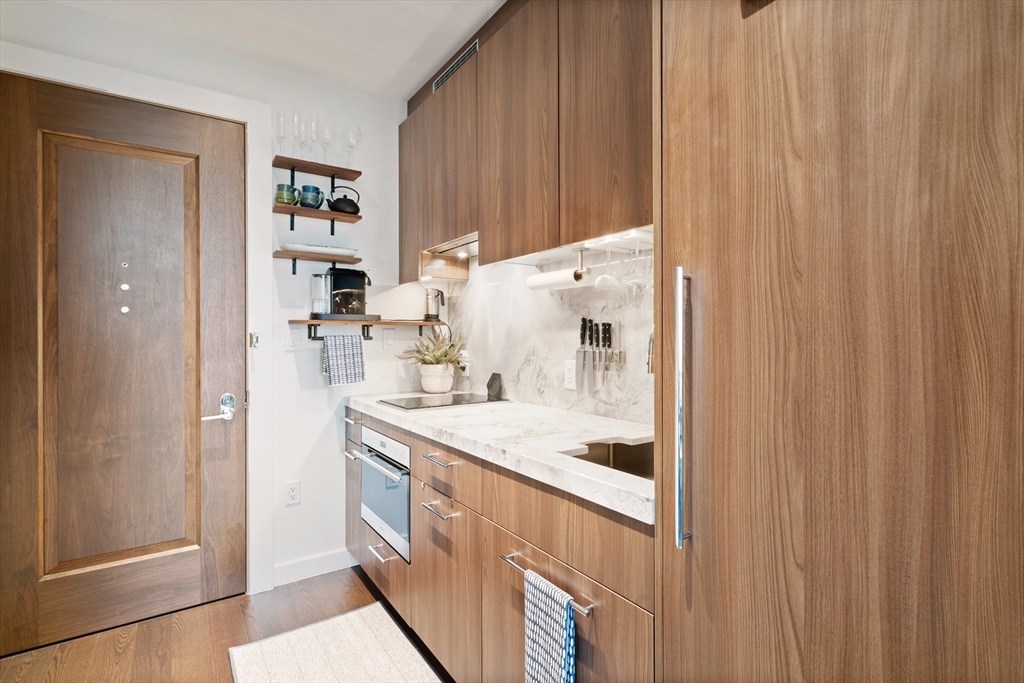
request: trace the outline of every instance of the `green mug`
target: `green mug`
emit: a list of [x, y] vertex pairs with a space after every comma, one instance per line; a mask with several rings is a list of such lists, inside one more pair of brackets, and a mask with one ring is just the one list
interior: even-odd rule
[[277, 184], [276, 189], [275, 202], [279, 204], [292, 205], [298, 205], [302, 194], [297, 188], [289, 184]]

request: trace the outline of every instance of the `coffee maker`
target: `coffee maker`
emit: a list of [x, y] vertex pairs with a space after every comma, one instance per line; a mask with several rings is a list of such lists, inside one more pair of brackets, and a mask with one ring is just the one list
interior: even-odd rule
[[[372, 284], [369, 277], [364, 271], [331, 267], [324, 276], [314, 276], [314, 289], [324, 286], [329, 286], [331, 291], [322, 293], [322, 298], [329, 307], [324, 305], [325, 312], [319, 314], [316, 310], [317, 294], [313, 293], [313, 311], [310, 319], [329, 320], [380, 320], [380, 315], [366, 315], [366, 300], [365, 293], [366, 287]], [[318, 279], [321, 285], [316, 284]]]

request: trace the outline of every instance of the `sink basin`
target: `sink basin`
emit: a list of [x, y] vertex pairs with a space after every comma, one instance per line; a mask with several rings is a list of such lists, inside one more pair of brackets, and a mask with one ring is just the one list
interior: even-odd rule
[[619, 471], [652, 480], [654, 476], [654, 441], [634, 445], [606, 442], [593, 442], [586, 445], [588, 451], [584, 454], [566, 453], [577, 458]]

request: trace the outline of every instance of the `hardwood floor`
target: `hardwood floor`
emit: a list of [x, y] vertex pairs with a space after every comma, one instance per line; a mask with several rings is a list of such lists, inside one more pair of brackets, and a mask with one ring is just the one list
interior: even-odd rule
[[233, 597], [136, 623], [25, 652], [0, 659], [0, 683], [49, 681], [63, 683], [120, 681], [143, 682], [172, 681], [176, 683], [233, 682], [227, 649], [320, 621], [367, 605], [378, 600], [360, 573], [351, 568], [275, 588], [263, 593]]

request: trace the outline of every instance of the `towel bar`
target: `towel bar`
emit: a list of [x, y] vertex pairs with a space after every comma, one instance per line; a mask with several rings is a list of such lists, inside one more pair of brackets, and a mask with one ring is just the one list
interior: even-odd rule
[[[577, 613], [587, 617], [589, 617], [595, 606], [592, 603], [590, 606], [584, 607], [579, 604], [574, 600], [570, 600], [570, 604]], [[515, 562], [513, 558], [516, 554], [512, 553], [508, 555], [499, 554], [499, 557], [518, 571], [525, 574], [526, 570]]]

